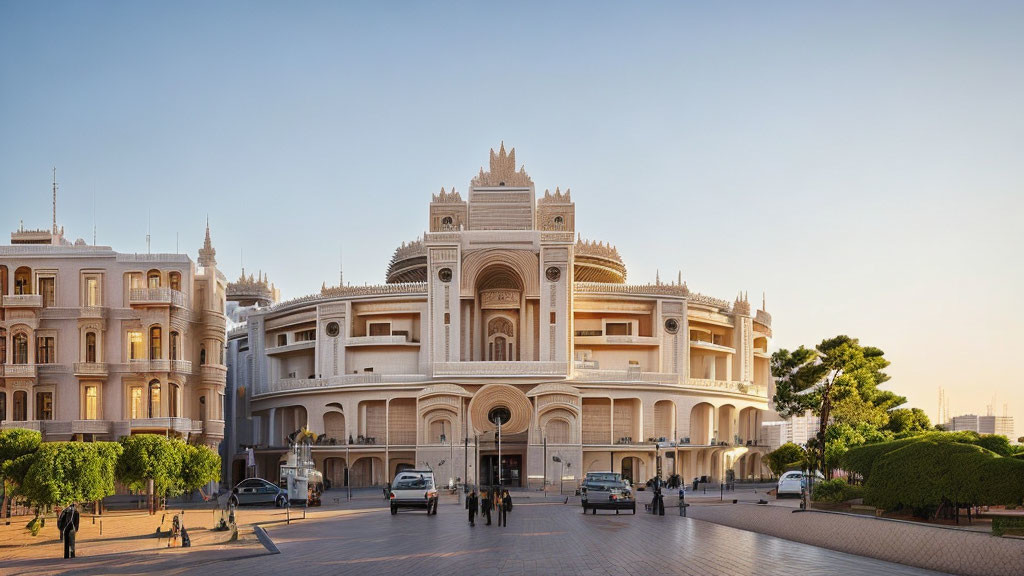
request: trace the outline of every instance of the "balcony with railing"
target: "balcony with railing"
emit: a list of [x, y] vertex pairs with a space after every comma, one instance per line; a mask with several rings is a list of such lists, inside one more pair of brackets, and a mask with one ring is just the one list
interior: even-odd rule
[[0, 429], [11, 429], [18, 428], [39, 431], [41, 431], [41, 421], [3, 421], [0, 425]]
[[[192, 419], [173, 417], [160, 417], [156, 418], [151, 418], [133, 419], [129, 420], [129, 425], [132, 430], [167, 430], [185, 434], [193, 432], [194, 427]], [[200, 427], [201, 432], [201, 423], [198, 423]]]
[[434, 363], [433, 377], [536, 377], [565, 376], [567, 372], [567, 362], [513, 361], [469, 361], [467, 362], [450, 362]]
[[754, 384], [750, 382], [690, 378], [687, 382], [687, 386], [698, 388], [718, 390], [728, 392], [744, 394], [761, 398], [767, 398], [767, 387]]
[[192, 362], [184, 360], [170, 360], [170, 371], [175, 373], [184, 374], [192, 374]]
[[6, 295], [2, 297], [2, 303], [5, 308], [11, 308], [34, 309], [42, 308], [43, 302], [42, 295], [30, 294], [21, 294], [19, 295]]
[[203, 423], [203, 427], [207, 436], [216, 437], [224, 437], [225, 423], [223, 420], [207, 420]]
[[576, 361], [573, 379], [580, 381], [625, 382], [635, 382], [665, 384], [678, 384], [680, 375], [673, 373], [648, 372], [642, 370], [642, 366], [630, 366], [623, 370], [605, 369], [598, 369], [596, 361]]
[[256, 396], [288, 392], [323, 389], [345, 386], [354, 386], [370, 384], [379, 384], [423, 382], [429, 379], [427, 375], [417, 374], [398, 374], [365, 373], [361, 374], [351, 374], [326, 378], [289, 378], [269, 383], [265, 390], [259, 390], [253, 394]]
[[129, 366], [132, 371], [138, 373], [152, 373], [169, 372], [171, 361], [157, 359], [153, 360], [149, 359], [129, 359]]
[[5, 378], [35, 378], [37, 375], [37, 364], [5, 364], [3, 371]]
[[130, 305], [148, 306], [169, 306], [186, 307], [186, 298], [184, 293], [170, 288], [161, 287], [159, 288], [134, 288], [129, 291], [129, 301]]
[[77, 377], [106, 377], [108, 374], [108, 368], [106, 363], [85, 362], [74, 363], [74, 372]]
[[102, 319], [106, 317], [106, 308], [97, 306], [84, 306], [80, 308], [79, 317], [83, 319]]
[[272, 356], [292, 353], [305, 350], [313, 350], [316, 344], [316, 340], [306, 340], [278, 346], [266, 349], [266, 354]]
[[734, 348], [717, 343], [703, 340], [690, 340], [690, 347], [717, 352], [721, 352], [731, 354], [735, 354], [736, 352]]
[[597, 331], [577, 331], [574, 341], [577, 346], [612, 345], [656, 346], [660, 345], [660, 339], [652, 336], [620, 335], [604, 335]]
[[223, 384], [226, 378], [227, 372], [227, 368], [225, 365], [215, 364], [205, 364], [200, 367], [200, 374], [203, 381], [207, 383], [219, 384]]
[[420, 342], [412, 340], [408, 335], [386, 335], [349, 337], [346, 341], [346, 346], [419, 346]]

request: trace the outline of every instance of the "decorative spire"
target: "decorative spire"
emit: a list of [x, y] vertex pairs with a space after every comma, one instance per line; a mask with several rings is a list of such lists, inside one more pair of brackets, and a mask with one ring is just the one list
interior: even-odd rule
[[656, 285], [661, 285], [660, 274], [660, 270], [656, 269]]
[[198, 264], [203, 267], [214, 266], [216, 265], [216, 258], [215, 260], [216, 251], [212, 246], [209, 223], [209, 220], [207, 216], [204, 245], [199, 251]]
[[761, 309], [762, 311], [766, 311], [766, 293], [767, 292], [763, 291], [762, 298], [762, 305]]
[[678, 273], [677, 285], [682, 286], [683, 282], [682, 281], [681, 270], [679, 270]]
[[57, 193], [58, 185], [56, 181], [56, 169], [54, 166], [53, 171], [53, 199], [52, 232], [55, 236], [58, 232], [56, 214]]

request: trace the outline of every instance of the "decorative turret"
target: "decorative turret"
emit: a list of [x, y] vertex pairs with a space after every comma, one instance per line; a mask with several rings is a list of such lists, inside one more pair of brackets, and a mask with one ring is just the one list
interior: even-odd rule
[[737, 297], [733, 304], [733, 313], [749, 316], [751, 312], [751, 309], [748, 297], [746, 293], [741, 292]]
[[516, 187], [529, 187], [534, 184], [525, 171], [525, 166], [516, 171], [515, 148], [506, 153], [502, 140], [498, 154], [492, 148], [490, 152], [489, 171], [485, 172], [482, 167], [477, 177], [472, 180], [471, 185], [475, 187], [497, 187], [501, 186]]
[[226, 289], [227, 301], [236, 302], [243, 306], [250, 306], [256, 304], [267, 306], [276, 302], [279, 298], [279, 293], [275, 286], [260, 271], [256, 277], [251, 274], [246, 277], [243, 267], [241, 275], [237, 281], [228, 284]]
[[216, 251], [212, 246], [208, 218], [206, 227], [204, 245], [199, 251], [198, 264], [203, 267], [214, 266], [216, 265], [216, 258], [215, 260]]

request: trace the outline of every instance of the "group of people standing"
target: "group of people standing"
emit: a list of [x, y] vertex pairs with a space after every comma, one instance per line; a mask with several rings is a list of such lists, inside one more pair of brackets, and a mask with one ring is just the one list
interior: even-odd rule
[[475, 526], [475, 517], [478, 512], [486, 519], [486, 525], [491, 525], [491, 514], [493, 509], [498, 511], [498, 526], [507, 527], [507, 517], [512, 508], [512, 499], [507, 489], [500, 489], [493, 486], [482, 490], [479, 497], [475, 489], [469, 494], [466, 500], [466, 507], [468, 511], [468, 518], [470, 526]]

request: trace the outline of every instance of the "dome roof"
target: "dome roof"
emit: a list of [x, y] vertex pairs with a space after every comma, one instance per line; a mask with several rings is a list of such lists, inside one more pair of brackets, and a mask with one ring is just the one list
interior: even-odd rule
[[404, 242], [396, 249], [387, 269], [386, 282], [390, 284], [397, 283], [426, 282], [427, 278], [427, 252], [421, 238], [408, 243]]
[[609, 244], [602, 242], [582, 240], [579, 236], [575, 248], [574, 276], [576, 282], [593, 282], [623, 284], [626, 280], [626, 268], [616, 248]]

